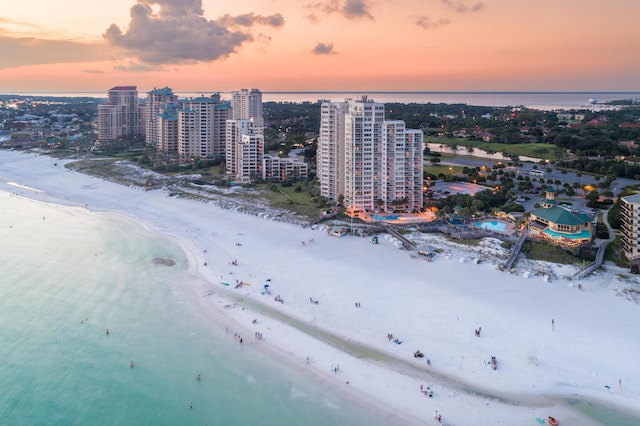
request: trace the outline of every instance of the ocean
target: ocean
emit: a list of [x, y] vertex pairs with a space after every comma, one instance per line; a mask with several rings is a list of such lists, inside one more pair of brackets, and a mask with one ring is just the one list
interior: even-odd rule
[[[640, 92], [636, 91], [622, 92], [518, 92], [449, 92], [427, 91], [403, 92], [361, 91], [325, 92], [319, 91], [297, 92], [277, 92], [263, 91], [263, 102], [316, 102], [320, 100], [342, 101], [346, 98], [359, 98], [365, 95], [377, 102], [386, 103], [438, 103], [501, 107], [510, 106], [524, 106], [529, 108], [545, 110], [582, 109], [587, 110], [608, 108], [605, 103], [613, 100], [630, 99], [640, 99]], [[25, 92], [19, 94], [34, 96], [61, 96], [106, 98], [106, 88], [104, 92]], [[203, 95], [207, 96], [213, 93], [220, 93], [223, 99], [230, 99], [230, 92], [211, 90], [175, 92], [181, 98], [195, 97]], [[140, 88], [139, 93], [142, 98], [146, 97], [144, 89]], [[591, 104], [591, 100], [597, 101]]]
[[[48, 204], [0, 191], [0, 263], [2, 267], [0, 284], [0, 424], [7, 425], [332, 425], [385, 425], [377, 415], [340, 394], [334, 386], [316, 383], [312, 378], [248, 345], [239, 345], [228, 322], [203, 312], [201, 282], [189, 272], [187, 259], [181, 248], [168, 238], [154, 234], [139, 224], [114, 214], [90, 212], [82, 208]], [[176, 265], [168, 266], [153, 259], [172, 259]]]

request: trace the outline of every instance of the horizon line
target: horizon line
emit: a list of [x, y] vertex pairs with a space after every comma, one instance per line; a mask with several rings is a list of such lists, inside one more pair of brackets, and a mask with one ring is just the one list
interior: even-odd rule
[[[376, 90], [372, 91], [362, 90], [320, 90], [298, 91], [271, 91], [260, 91], [264, 94], [581, 94], [635, 94], [640, 95], [640, 91], [538, 91], [392, 91]], [[0, 92], [0, 95], [22, 95], [23, 93], [56, 94], [68, 94], [97, 93], [103, 91], [106, 93], [109, 89], [103, 90], [67, 91], [30, 91]], [[234, 91], [204, 90], [179, 90], [174, 93], [231, 93]]]

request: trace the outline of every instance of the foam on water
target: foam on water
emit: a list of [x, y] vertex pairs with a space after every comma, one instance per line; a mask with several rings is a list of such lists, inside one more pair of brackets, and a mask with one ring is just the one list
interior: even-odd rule
[[[0, 263], [2, 267], [0, 282], [0, 424], [168, 424], [276, 425], [281, 424], [328, 425], [333, 424], [388, 424], [388, 420], [377, 418], [362, 407], [347, 406], [340, 396], [247, 346], [240, 346], [221, 324], [212, 323], [210, 315], [203, 315], [197, 297], [184, 253], [172, 241], [152, 234], [141, 226], [114, 215], [93, 213], [77, 208], [44, 204], [0, 191]], [[175, 267], [153, 262], [157, 258], [176, 261]]]

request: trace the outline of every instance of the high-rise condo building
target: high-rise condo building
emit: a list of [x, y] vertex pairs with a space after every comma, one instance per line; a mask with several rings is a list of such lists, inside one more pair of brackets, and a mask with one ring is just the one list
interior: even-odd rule
[[182, 105], [182, 109], [178, 113], [178, 126], [179, 130], [178, 141], [178, 153], [181, 158], [204, 158], [212, 154], [213, 148], [213, 120], [215, 104], [214, 99], [203, 96], [187, 100]]
[[232, 92], [231, 106], [232, 110], [232, 116], [233, 120], [254, 119], [254, 127], [257, 129], [263, 127], [263, 117], [262, 92], [257, 89], [240, 89], [242, 90]]
[[317, 175], [320, 183], [321, 195], [337, 202], [341, 200], [350, 212], [413, 212], [423, 208], [422, 183], [422, 164], [423, 136], [421, 131], [406, 129], [403, 121], [385, 121], [384, 105], [364, 97], [358, 100], [349, 100], [342, 103], [324, 102], [321, 107], [321, 120], [317, 153]]
[[226, 121], [225, 155], [226, 171], [227, 175], [241, 182], [250, 182], [257, 178], [262, 178], [262, 164], [264, 149], [262, 99], [262, 93], [256, 89], [243, 89], [232, 92], [231, 107], [232, 119]]
[[640, 272], [640, 195], [631, 195], [621, 198], [621, 206], [620, 217], [623, 248], [626, 258], [630, 261], [631, 267], [631, 271], [636, 273]]
[[217, 101], [213, 110], [212, 147], [212, 154], [214, 158], [220, 158], [225, 156], [226, 142], [226, 121], [232, 117], [232, 109], [228, 103], [220, 101], [219, 95], [212, 97]]
[[253, 119], [244, 119], [240, 120], [226, 120], [226, 151], [225, 155], [226, 171], [227, 175], [241, 182], [249, 183], [253, 179], [261, 177], [262, 173], [262, 158], [264, 146], [264, 137], [261, 132], [256, 132], [257, 128], [254, 125]]
[[168, 105], [177, 103], [178, 98], [169, 87], [159, 88], [155, 88], [147, 93], [145, 109], [146, 121], [146, 139], [147, 145], [152, 147], [157, 150], [162, 145], [159, 139], [159, 130], [158, 123], [160, 114], [162, 114], [167, 106]]
[[170, 156], [174, 156], [178, 154], [178, 142], [179, 138], [178, 125], [178, 105], [174, 103], [172, 104], [168, 104], [158, 116], [157, 122], [158, 142], [157, 151]]
[[139, 104], [137, 86], [118, 86], [111, 88], [108, 92], [108, 103], [98, 106], [98, 141], [109, 141], [124, 137], [137, 136], [144, 135], [144, 114]]

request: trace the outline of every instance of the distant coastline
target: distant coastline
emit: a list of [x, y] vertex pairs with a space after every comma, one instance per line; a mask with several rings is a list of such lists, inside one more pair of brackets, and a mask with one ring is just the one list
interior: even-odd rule
[[[263, 102], [291, 102], [295, 103], [310, 102], [314, 103], [320, 100], [328, 100], [339, 101], [349, 98], [368, 96], [378, 102], [387, 103], [427, 103], [462, 104], [478, 106], [498, 107], [521, 106], [534, 109], [549, 110], [584, 109], [590, 110], [595, 107], [589, 103], [590, 99], [597, 99], [596, 110], [608, 108], [606, 103], [615, 100], [640, 98], [640, 91], [592, 91], [563, 92], [543, 91], [378, 91], [374, 90], [370, 91], [356, 90], [352, 91], [263, 91]], [[42, 92], [38, 91], [1, 94], [6, 95], [56, 97], [88, 97], [102, 99], [106, 99], [106, 87], [104, 92]], [[201, 91], [180, 91], [175, 93], [181, 98], [194, 97], [219, 93], [224, 97], [229, 91], [203, 90]], [[144, 97], [143, 91], [140, 96]]]

